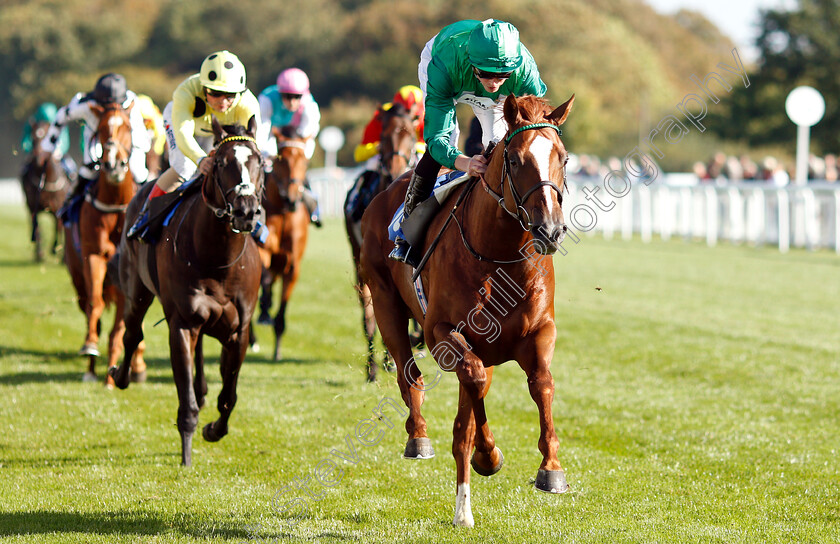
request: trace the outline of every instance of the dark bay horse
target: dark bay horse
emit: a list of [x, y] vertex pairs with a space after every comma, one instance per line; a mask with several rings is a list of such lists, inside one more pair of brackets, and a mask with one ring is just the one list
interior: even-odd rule
[[403, 201], [407, 175], [374, 200], [363, 217], [362, 275], [370, 287], [382, 338], [397, 362], [399, 388], [409, 411], [406, 427], [409, 439], [403, 456], [420, 460], [434, 455], [421, 409], [427, 387], [413, 358], [406, 327], [412, 315], [422, 323], [426, 343], [442, 370], [454, 371], [460, 383], [459, 407], [454, 426], [452, 450], [457, 466], [455, 525], [473, 526], [470, 502], [470, 464], [480, 475], [490, 475], [501, 469], [503, 458], [487, 422], [484, 400], [490, 386], [494, 366], [515, 359], [526, 374], [530, 393], [538, 408], [540, 428], [538, 446], [543, 458], [536, 477], [536, 489], [559, 494], [569, 490], [557, 454], [559, 444], [554, 428], [551, 405], [555, 386], [549, 369], [555, 344], [553, 255], [566, 233], [561, 200], [568, 154], [560, 138], [559, 126], [566, 120], [575, 96], [553, 111], [544, 100], [531, 96], [516, 98], [509, 96], [504, 103], [504, 116], [510, 131], [493, 151], [483, 180], [472, 179], [452, 192], [426, 234], [427, 247], [442, 229], [439, 242], [420, 273], [428, 302], [425, 316], [414, 290], [411, 268], [386, 257], [394, 246], [385, 233], [393, 213]]
[[[379, 113], [382, 124], [379, 149], [379, 170], [374, 178], [375, 185], [368, 189], [371, 198], [382, 192], [400, 175], [413, 165], [417, 138], [414, 124], [410, 114], [401, 104], [396, 104], [386, 111], [380, 108]], [[362, 324], [368, 347], [368, 353], [366, 367], [368, 381], [375, 381], [377, 370], [374, 341], [376, 330], [376, 321], [369, 288], [361, 279], [359, 269], [362, 240], [361, 220], [347, 211], [348, 207], [345, 201], [345, 227], [351, 248], [356, 276], [356, 289], [363, 309]], [[383, 358], [383, 367], [387, 369], [393, 368], [392, 360], [386, 349]], [[353, 190], [365, 190], [357, 187], [348, 192], [348, 200]]]
[[31, 240], [35, 245], [35, 261], [40, 262], [44, 257], [38, 219], [39, 212], [46, 211], [52, 214], [55, 220], [55, 230], [51, 250], [51, 254], [55, 255], [61, 243], [61, 227], [60, 222], [55, 216], [62, 205], [72, 182], [59, 161], [52, 154], [43, 165], [39, 165], [36, 159], [41, 140], [46, 136], [50, 123], [46, 122], [38, 122], [31, 127], [33, 154], [27, 162], [21, 177], [22, 186], [31, 221]]
[[[257, 301], [261, 266], [256, 244], [250, 234], [258, 219], [264, 180], [260, 153], [255, 140], [256, 120], [252, 117], [247, 128], [238, 125], [222, 127], [213, 119], [215, 142], [214, 160], [211, 174], [194, 181], [195, 186], [186, 190], [168, 225], [164, 226], [159, 241], [154, 246], [122, 237], [118, 263], [120, 284], [126, 295], [125, 357], [119, 368], [109, 369], [118, 388], [125, 389], [129, 384], [129, 361], [143, 338], [142, 321], [155, 296], [159, 297], [169, 328], [170, 359], [179, 401], [177, 424], [182, 444], [182, 465], [190, 466], [192, 438], [198, 423], [198, 412], [204, 404], [207, 388], [204, 370], [203, 335], [210, 335], [222, 344], [220, 367], [223, 384], [218, 399], [219, 419], [203, 428], [203, 438], [214, 443], [227, 434], [229, 418], [237, 400], [236, 385], [248, 345], [251, 318]], [[148, 183], [132, 201], [127, 212], [127, 224], [132, 224], [152, 188]]]
[[282, 278], [279, 309], [273, 320], [275, 339], [273, 358], [277, 362], [281, 357], [281, 341], [286, 325], [286, 309], [300, 272], [300, 265], [307, 243], [310, 215], [302, 200], [308, 163], [305, 153], [305, 140], [295, 135], [292, 127], [274, 128], [272, 132], [277, 142], [278, 154], [273, 160], [272, 172], [267, 175], [263, 205], [266, 215], [265, 222], [269, 232], [268, 237], [260, 249], [260, 254], [264, 269], [261, 281], [262, 291], [261, 308], [267, 313], [271, 306], [273, 284], [278, 277]]
[[[132, 147], [132, 141], [129, 111], [118, 104], [101, 105], [91, 104], [91, 110], [100, 118], [95, 134], [102, 152], [99, 161], [99, 177], [82, 204], [78, 222], [65, 227], [65, 259], [77, 296], [79, 305], [86, 317], [87, 330], [84, 343], [78, 354], [89, 357], [89, 368], [84, 381], [96, 381], [95, 362], [100, 353], [98, 349], [101, 317], [107, 304], [115, 303], [114, 323], [109, 335], [108, 352], [108, 368], [116, 366], [122, 349], [122, 342], [125, 326], [123, 321], [124, 297], [117, 287], [106, 278], [108, 260], [115, 254], [123, 229], [126, 208], [137, 190], [128, 162]], [[140, 381], [144, 380], [146, 366], [142, 358], [142, 345], [132, 364], [133, 379]], [[113, 380], [108, 375], [104, 384], [113, 388]]]

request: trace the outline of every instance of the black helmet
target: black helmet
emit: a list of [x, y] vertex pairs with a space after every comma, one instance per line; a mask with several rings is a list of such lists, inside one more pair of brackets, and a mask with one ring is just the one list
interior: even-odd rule
[[125, 78], [122, 75], [114, 73], [109, 73], [100, 77], [96, 84], [92, 94], [93, 99], [101, 105], [109, 103], [117, 103], [122, 104], [127, 98], [127, 87]]

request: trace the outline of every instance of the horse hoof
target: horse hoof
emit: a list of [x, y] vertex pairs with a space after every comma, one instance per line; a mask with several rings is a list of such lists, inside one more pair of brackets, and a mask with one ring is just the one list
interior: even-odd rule
[[82, 381], [85, 382], [96, 382], [97, 380], [97, 376], [93, 373], [89, 371], [83, 375]]
[[130, 381], [133, 383], [142, 383], [146, 382], [147, 378], [147, 374], [146, 369], [140, 372], [136, 372], [132, 371], [130, 373]]
[[225, 436], [226, 433], [217, 433], [213, 427], [213, 423], [209, 423], [203, 427], [202, 431], [202, 435], [205, 441], [212, 442], [216, 442]]
[[535, 484], [535, 486], [538, 490], [549, 493], [560, 494], [568, 492], [570, 488], [566, 481], [564, 470], [552, 471], [539, 469]]
[[254, 353], [259, 353], [261, 350], [261, 348], [259, 344], [255, 342], [254, 344], [250, 346], [251, 351]]
[[474, 452], [471, 458], [471, 465], [477, 474], [484, 476], [490, 476], [498, 472], [503, 467], [504, 459], [502, 452], [498, 447], [494, 447], [494, 451], [498, 452], [498, 463], [494, 466], [488, 468], [479, 463], [476, 459], [476, 455], [478, 454], [479, 458], [485, 458], [481, 460], [490, 462], [491, 456], [485, 455], [477, 451]]
[[421, 437], [419, 438], [409, 439], [405, 448], [404, 454], [404, 458], [409, 459], [431, 459], [436, 455], [430, 439], [426, 437]]
[[90, 356], [99, 357], [100, 353], [97, 346], [91, 343], [85, 343], [79, 351], [77, 355], [86, 356]]
[[261, 313], [258, 319], [257, 323], [261, 325], [273, 325], [274, 321], [270, 316], [269, 314], [265, 313]]

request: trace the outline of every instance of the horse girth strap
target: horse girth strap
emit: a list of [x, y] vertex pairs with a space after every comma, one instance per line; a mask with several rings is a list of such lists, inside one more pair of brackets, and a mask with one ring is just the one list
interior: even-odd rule
[[125, 212], [129, 204], [128, 203], [115, 205], [103, 203], [94, 197], [93, 197], [91, 193], [85, 193], [85, 200], [91, 204], [95, 209], [101, 213], [120, 213]]
[[287, 148], [295, 148], [299, 149], [306, 150], [306, 146], [305, 142], [294, 140], [287, 140], [285, 141], [280, 141], [277, 145], [278, 149]]

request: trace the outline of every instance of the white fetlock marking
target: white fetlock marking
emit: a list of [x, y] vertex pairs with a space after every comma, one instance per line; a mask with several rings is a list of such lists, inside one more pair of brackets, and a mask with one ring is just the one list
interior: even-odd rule
[[458, 485], [456, 495], [456, 507], [455, 516], [452, 524], [456, 526], [471, 527], [475, 526], [471, 510], [470, 499], [470, 489], [468, 483], [463, 483]]

